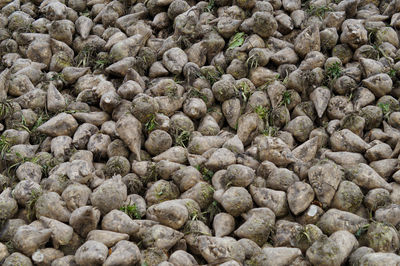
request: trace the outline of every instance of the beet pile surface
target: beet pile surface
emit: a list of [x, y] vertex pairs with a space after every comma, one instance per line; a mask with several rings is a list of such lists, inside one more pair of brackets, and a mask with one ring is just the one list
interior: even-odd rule
[[7, 266], [22, 265], [59, 266], [88, 265], [179, 266], [202, 265], [243, 266], [312, 265], [400, 265], [400, 232], [400, 52], [399, 48], [400, 0], [268, 0], [213, 0], [205, 1], [181, 0], [0, 0], [0, 264]]

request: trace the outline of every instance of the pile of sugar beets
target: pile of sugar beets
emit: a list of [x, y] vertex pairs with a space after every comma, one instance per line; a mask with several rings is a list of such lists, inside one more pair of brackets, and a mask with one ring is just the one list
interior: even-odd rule
[[312, 265], [400, 265], [400, 105], [398, 99], [400, 95], [400, 0], [212, 0], [206, 1], [182, 0], [0, 0], [0, 172], [0, 263], [5, 266], [49, 265], [54, 266], [91, 265], [178, 266], [203, 265], [243, 266]]

